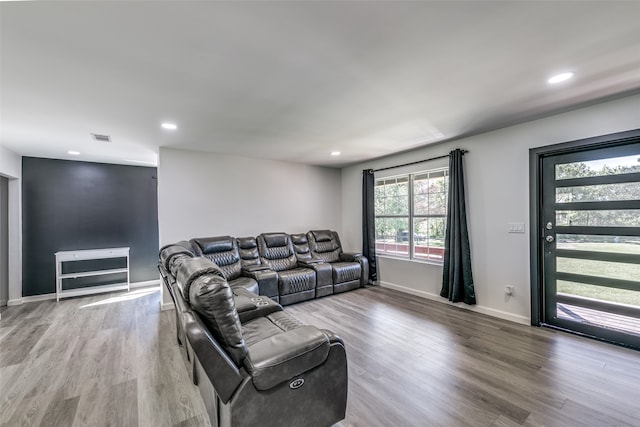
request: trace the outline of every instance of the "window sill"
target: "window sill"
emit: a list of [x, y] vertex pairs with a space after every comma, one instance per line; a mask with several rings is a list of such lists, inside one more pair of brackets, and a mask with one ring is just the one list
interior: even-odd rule
[[376, 254], [376, 258], [381, 258], [395, 260], [410, 262], [422, 264], [432, 265], [434, 266], [441, 267], [443, 266], [443, 262], [432, 261], [428, 260], [416, 259], [411, 259], [407, 257], [394, 256], [386, 254], [384, 254], [380, 255]]

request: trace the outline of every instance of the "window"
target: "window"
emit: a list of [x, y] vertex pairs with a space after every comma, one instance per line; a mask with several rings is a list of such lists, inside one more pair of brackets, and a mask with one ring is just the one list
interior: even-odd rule
[[412, 259], [439, 262], [443, 261], [448, 188], [448, 168], [428, 171], [376, 180], [375, 191], [376, 252], [381, 255], [389, 255]]

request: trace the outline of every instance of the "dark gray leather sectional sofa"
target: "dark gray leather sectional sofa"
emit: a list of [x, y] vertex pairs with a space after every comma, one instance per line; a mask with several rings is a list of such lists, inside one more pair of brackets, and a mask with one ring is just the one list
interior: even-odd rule
[[330, 426], [344, 418], [347, 398], [347, 374], [346, 353], [342, 340], [332, 332], [303, 324], [285, 313], [279, 303], [289, 304], [355, 288], [367, 283], [367, 259], [357, 254], [343, 254], [337, 233], [326, 230], [303, 234], [265, 233], [255, 238], [235, 238], [227, 236], [194, 239], [162, 247], [159, 256], [159, 269], [176, 307], [177, 339], [191, 362], [192, 381], [198, 385], [213, 426]]

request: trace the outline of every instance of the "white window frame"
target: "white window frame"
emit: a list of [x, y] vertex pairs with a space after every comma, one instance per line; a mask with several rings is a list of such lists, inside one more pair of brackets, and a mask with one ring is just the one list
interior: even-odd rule
[[374, 188], [379, 182], [391, 179], [404, 178], [408, 178], [408, 215], [402, 215], [384, 214], [382, 215], [374, 214], [376, 222], [379, 218], [408, 218], [408, 237], [407, 241], [408, 247], [408, 251], [407, 255], [382, 251], [377, 248], [377, 232], [376, 235], [376, 256], [401, 259], [424, 263], [442, 265], [444, 261], [431, 258], [420, 257], [416, 257], [414, 251], [415, 246], [414, 241], [415, 234], [414, 229], [414, 219], [444, 218], [446, 228], [446, 220], [448, 205], [448, 194], [445, 203], [445, 212], [442, 214], [414, 214], [414, 202], [415, 198], [414, 189], [414, 177], [420, 175], [429, 175], [445, 171], [445, 176], [449, 178], [449, 166], [407, 173], [383, 177], [375, 179]]

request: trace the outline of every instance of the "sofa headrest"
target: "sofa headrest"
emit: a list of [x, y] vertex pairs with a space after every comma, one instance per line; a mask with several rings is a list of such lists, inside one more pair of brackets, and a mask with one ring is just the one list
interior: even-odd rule
[[331, 241], [333, 238], [333, 233], [329, 230], [312, 230], [311, 232], [315, 238], [316, 242], [322, 242]]
[[294, 245], [301, 245], [308, 244], [308, 240], [305, 233], [300, 233], [298, 234], [291, 234], [290, 236], [292, 241]]
[[264, 240], [267, 247], [278, 247], [287, 246], [289, 243], [289, 236], [285, 233], [263, 233], [262, 236]]
[[234, 246], [234, 238], [230, 236], [217, 236], [219, 237], [198, 238], [192, 239], [192, 242], [196, 244], [200, 249], [203, 254], [209, 254], [223, 252], [232, 250]]
[[189, 296], [193, 309], [199, 314], [207, 327], [236, 364], [240, 366], [247, 355], [247, 350], [243, 336], [241, 326], [232, 291], [226, 280], [214, 274], [206, 274], [197, 278], [190, 287]]
[[189, 303], [190, 288], [192, 284], [197, 278], [206, 274], [210, 274], [218, 276], [224, 280], [224, 275], [220, 268], [217, 265], [206, 258], [200, 257], [194, 257], [196, 258], [187, 259], [178, 266], [176, 277], [176, 282], [180, 288], [184, 299]]
[[257, 243], [255, 237], [242, 237], [244, 238], [239, 238], [237, 239], [238, 245], [240, 249], [250, 249], [257, 248]]

